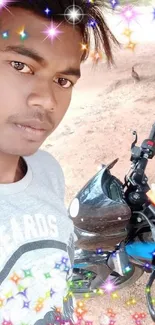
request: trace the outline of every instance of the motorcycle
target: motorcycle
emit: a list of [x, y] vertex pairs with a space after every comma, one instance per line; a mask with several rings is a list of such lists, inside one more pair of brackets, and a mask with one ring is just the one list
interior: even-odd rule
[[114, 165], [118, 162], [118, 158], [108, 165], [102, 165], [102, 167], [86, 184], [73, 199], [68, 209], [69, 216], [74, 223], [76, 239], [75, 244], [75, 254], [73, 270], [73, 276], [70, 287], [75, 297], [81, 297], [81, 295], [92, 295], [101, 289], [105, 290], [113, 287], [117, 290], [134, 283], [142, 276], [144, 272], [151, 273], [146, 288], [146, 299], [149, 312], [152, 319], [155, 323], [155, 311], [152, 300], [151, 292], [151, 288], [155, 278], [155, 185], [151, 187], [148, 184], [148, 179], [145, 172], [149, 160], [155, 156], [155, 124], [153, 124], [149, 137], [143, 141], [140, 147], [136, 145], [138, 138], [136, 130], [132, 133], [135, 137], [131, 147], [131, 165], [129, 170], [124, 179], [124, 184], [110, 172]]

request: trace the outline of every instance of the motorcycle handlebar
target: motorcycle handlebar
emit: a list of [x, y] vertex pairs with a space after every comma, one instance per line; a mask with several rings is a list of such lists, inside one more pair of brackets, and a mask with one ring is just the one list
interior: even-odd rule
[[153, 158], [155, 154], [155, 150], [153, 149], [154, 145], [149, 143], [149, 140], [155, 142], [155, 122], [152, 126], [151, 133], [150, 131], [149, 139], [143, 141], [143, 142], [140, 148], [139, 149], [139, 153], [140, 153], [138, 158], [137, 161], [136, 169], [135, 170], [132, 177], [133, 177], [134, 181], [136, 181], [140, 185], [143, 180], [143, 179], [145, 171], [148, 161], [149, 158]]

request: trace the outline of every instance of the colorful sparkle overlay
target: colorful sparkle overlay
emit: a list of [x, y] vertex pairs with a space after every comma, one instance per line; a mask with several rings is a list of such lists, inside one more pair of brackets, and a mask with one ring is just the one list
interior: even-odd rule
[[[53, 276], [50, 270], [38, 276], [44, 281], [44, 292], [36, 301], [32, 303], [29, 293], [31, 283], [36, 276], [36, 274], [29, 268], [27, 269], [17, 270], [9, 276], [9, 285], [7, 291], [5, 287], [0, 293], [0, 313], [2, 313], [4, 307], [15, 304], [17, 303], [24, 315], [31, 309], [33, 309], [34, 313], [39, 313], [43, 309], [45, 304], [54, 296], [55, 292], [54, 288], [49, 284]], [[121, 19], [121, 22], [124, 22], [124, 29], [122, 29], [122, 33], [127, 39], [126, 49], [133, 51], [135, 50], [137, 44], [131, 40], [134, 32], [132, 29], [132, 22], [135, 21], [138, 23], [138, 16], [140, 15], [132, 4], [128, 3], [127, 5], [122, 6], [119, 15]], [[81, 299], [76, 301], [76, 306], [74, 311], [78, 321], [77, 321], [76, 325], [96, 325], [86, 317], [87, 311], [86, 304], [91, 295], [89, 293], [85, 293]], [[134, 296], [130, 296], [124, 303], [125, 307], [130, 308], [131, 324], [139, 325], [143, 325], [143, 321], [148, 317], [145, 312], [139, 312], [139, 311], [131, 313], [131, 308], [136, 306], [138, 301]], [[113, 300], [119, 299], [120, 295], [115, 286], [114, 283], [106, 281], [102, 287], [95, 290], [94, 293], [98, 296], [104, 296], [106, 302], [106, 296]], [[68, 23], [73, 24], [73, 27], [81, 21], [83, 17], [83, 13], [80, 7], [76, 6], [73, 1], [73, 6], [68, 7], [65, 12], [64, 17]], [[51, 22], [51, 26], [46, 29], [43, 33], [48, 34], [44, 41], [49, 37], [52, 41], [62, 33], [61, 28], [61, 24], [56, 25]], [[119, 325], [119, 315], [115, 310], [108, 308], [105, 313], [106, 319], [110, 321], [105, 325]], [[65, 325], [73, 325], [70, 321], [65, 320], [62, 316], [61, 308], [55, 308], [55, 319], [54, 324], [51, 323], [46, 325]], [[55, 264], [55, 269], [66, 273], [70, 270], [64, 257], [60, 262]], [[21, 41], [26, 41], [28, 37], [32, 37], [26, 31], [24, 26], [19, 26], [17, 33]], [[102, 51], [97, 53], [93, 51], [90, 55], [93, 61], [100, 61], [105, 59], [105, 55]], [[64, 301], [68, 299], [69, 296], [73, 296], [74, 286], [74, 282], [70, 280], [67, 284], [69, 289], [68, 294], [64, 297]], [[120, 5], [120, 0], [109, 0], [109, 4], [114, 12]], [[11, 12], [7, 6], [12, 0], [0, 0], [0, 10], [4, 7], [11, 15]], [[88, 28], [96, 28], [97, 24], [96, 20], [90, 19], [88, 22]], [[1, 33], [1, 37], [6, 40], [10, 37], [9, 30], [3, 30]], [[17, 325], [12, 323], [6, 315], [1, 325]], [[44, 13], [47, 17], [51, 12], [50, 8], [45, 8]], [[155, 8], [152, 8], [152, 22], [155, 18]], [[87, 50], [87, 44], [81, 44], [81, 50]], [[95, 3], [95, 0], [86, 0], [88, 5]], [[27, 321], [22, 321], [20, 325], [30, 325]], [[79, 289], [82, 285], [82, 281], [78, 281]], [[148, 262], [144, 268], [149, 268], [150, 266]], [[97, 254], [103, 250], [99, 247]], [[155, 298], [153, 298], [152, 302], [155, 306]], [[91, 276], [91, 272], [88, 272], [87, 277]], [[151, 325], [150, 315], [148, 322]]]
[[[138, 44], [131, 39], [134, 34], [134, 30], [132, 28], [132, 23], [135, 22], [139, 24], [138, 18], [142, 15], [139, 8], [139, 12], [136, 7], [129, 2], [125, 5], [121, 5], [121, 0], [108, 0], [110, 6], [114, 14], [120, 17], [120, 21], [118, 25], [121, 23], [125, 24], [123, 25], [121, 34], [125, 36], [127, 41], [125, 48], [133, 52], [134, 52], [137, 45]], [[66, 8], [64, 14], [62, 15], [67, 22], [75, 27], [75, 25], [80, 23], [85, 15], [80, 7], [75, 4], [74, 0], [73, 1], [73, 5]], [[43, 40], [44, 42], [47, 38], [51, 38], [52, 43], [55, 38], [59, 38], [58, 36], [62, 33], [60, 24], [56, 24], [51, 21], [51, 26], [46, 28], [42, 33], [47, 35]], [[91, 51], [90, 56], [93, 62], [96, 62], [106, 60], [106, 54], [102, 51]], [[28, 35], [24, 27], [25, 26], [19, 26], [17, 33], [22, 41], [25, 41], [31, 35]], [[12, 0], [0, 0], [0, 9], [5, 8], [11, 15], [11, 12], [8, 7], [9, 3], [14, 1]], [[88, 28], [97, 28], [97, 22], [92, 19], [88, 19]], [[10, 35], [9, 36], [9, 31], [1, 31], [1, 37], [4, 39], [8, 39]], [[44, 12], [45, 16], [49, 16], [52, 12], [52, 10], [45, 6]], [[155, 19], [155, 8], [152, 7], [151, 18], [152, 16], [152, 23]], [[95, 4], [95, 0], [86, 0], [87, 6]], [[81, 44], [81, 51], [88, 49], [86, 44]]]

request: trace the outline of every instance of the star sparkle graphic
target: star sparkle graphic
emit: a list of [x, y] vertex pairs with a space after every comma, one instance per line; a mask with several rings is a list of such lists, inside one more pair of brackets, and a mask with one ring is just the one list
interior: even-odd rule
[[59, 27], [62, 23], [62, 22], [58, 24], [57, 24], [52, 21], [51, 22], [50, 27], [46, 25], [45, 25], [47, 29], [41, 33], [47, 34], [47, 37], [42, 41], [44, 42], [47, 38], [49, 39], [53, 42], [54, 39], [58, 39], [60, 40], [58, 36], [60, 34], [65, 33], [59, 29]]
[[128, 28], [125, 28], [122, 34], [128, 37], [129, 39], [130, 37], [133, 32], [133, 31]]
[[25, 30], [25, 26], [21, 26], [23, 27], [20, 27], [18, 31], [17, 30], [17, 34], [21, 37], [19, 38], [24, 41], [25, 40], [28, 38], [28, 35]]
[[110, 4], [111, 4], [113, 11], [116, 7], [117, 6], [121, 3], [117, 0], [110, 0]]
[[90, 4], [94, 4], [95, 0], [87, 0], [87, 3]]
[[47, 7], [44, 11], [48, 17], [49, 13], [51, 13], [51, 10]]
[[125, 19], [127, 23], [129, 23], [136, 18], [138, 14], [137, 13], [132, 5], [126, 5], [121, 11], [121, 16]]
[[134, 51], [136, 45], [137, 44], [131, 41], [129, 41], [126, 47], [126, 48], [131, 50]]
[[87, 51], [88, 49], [88, 45], [86, 44], [82, 44], [81, 42], [81, 50], [83, 51]]
[[2, 38], [4, 39], [8, 39], [9, 37], [9, 33], [10, 32], [6, 31], [2, 33]]
[[82, 20], [84, 15], [82, 9], [78, 6], [73, 3], [73, 5], [66, 8], [64, 15], [65, 18], [67, 22], [74, 25], [80, 23]]
[[4, 8], [5, 9], [13, 16], [13, 15], [9, 9], [7, 8], [7, 4], [10, 5], [8, 4], [15, 1], [13, 0], [0, 0], [0, 10]]

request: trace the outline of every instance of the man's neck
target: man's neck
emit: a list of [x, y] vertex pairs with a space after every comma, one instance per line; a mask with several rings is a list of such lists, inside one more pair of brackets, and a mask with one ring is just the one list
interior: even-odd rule
[[16, 172], [14, 180], [14, 182], [16, 182], [20, 180], [25, 176], [26, 172], [27, 167], [26, 169], [25, 167], [22, 159], [21, 157], [19, 160], [19, 162]]
[[20, 157], [16, 157], [10, 156], [10, 159], [2, 159], [4, 158], [4, 154], [1, 158], [1, 153], [0, 156], [0, 184], [8, 184], [16, 182], [22, 179], [25, 175], [24, 167], [23, 169], [21, 163], [22, 159]]

